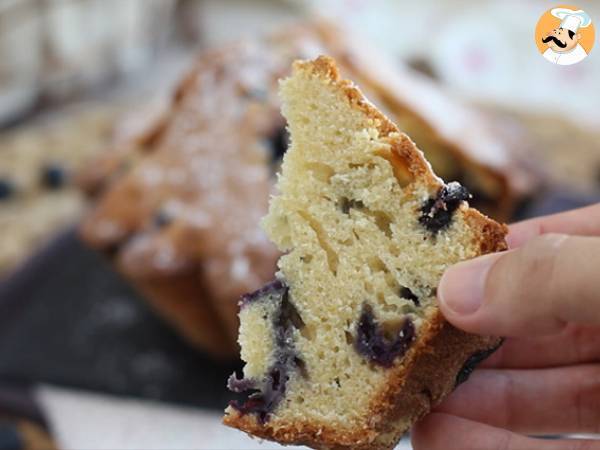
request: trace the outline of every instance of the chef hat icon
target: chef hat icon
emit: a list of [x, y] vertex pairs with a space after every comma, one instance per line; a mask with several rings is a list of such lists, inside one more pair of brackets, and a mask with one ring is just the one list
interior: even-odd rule
[[588, 27], [591, 23], [591, 18], [585, 11], [581, 10], [572, 10], [568, 8], [555, 8], [551, 10], [551, 14], [557, 18], [561, 19], [560, 27], [564, 29], [573, 31], [574, 33], [578, 31], [579, 28], [584, 28]]

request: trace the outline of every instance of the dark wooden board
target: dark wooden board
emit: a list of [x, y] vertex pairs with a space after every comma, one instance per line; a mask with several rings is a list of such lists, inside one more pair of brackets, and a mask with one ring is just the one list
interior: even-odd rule
[[218, 363], [187, 345], [149, 309], [145, 302], [112, 270], [103, 258], [87, 248], [80, 242], [74, 231], [70, 230], [57, 237], [53, 242], [30, 260], [28, 264], [0, 286], [0, 379], [49, 383], [110, 393], [222, 409], [230, 397], [225, 388], [226, 377], [236, 368], [236, 364]]

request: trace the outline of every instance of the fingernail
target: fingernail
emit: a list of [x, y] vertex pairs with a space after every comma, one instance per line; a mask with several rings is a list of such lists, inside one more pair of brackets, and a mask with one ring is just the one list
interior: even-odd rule
[[438, 298], [440, 303], [457, 314], [464, 315], [472, 314], [480, 308], [484, 299], [484, 290], [488, 273], [493, 264], [502, 255], [496, 254], [490, 254], [471, 260], [459, 263], [446, 270], [440, 282], [438, 289]]

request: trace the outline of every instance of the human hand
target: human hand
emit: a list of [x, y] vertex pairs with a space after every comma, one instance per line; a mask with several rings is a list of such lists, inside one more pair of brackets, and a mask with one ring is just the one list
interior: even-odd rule
[[506, 343], [474, 372], [471, 378], [414, 427], [411, 437], [415, 450], [509, 450], [600, 449], [600, 440], [545, 440], [532, 438], [526, 435], [575, 433], [600, 433], [600, 204], [590, 207], [522, 222], [511, 226], [508, 237], [509, 251], [485, 256], [455, 265], [446, 271], [438, 288], [439, 306], [450, 323], [469, 332], [507, 336]]

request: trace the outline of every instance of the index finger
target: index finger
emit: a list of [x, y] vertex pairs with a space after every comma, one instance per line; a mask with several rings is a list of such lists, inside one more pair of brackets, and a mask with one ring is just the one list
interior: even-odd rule
[[509, 226], [509, 233], [506, 239], [510, 248], [517, 248], [537, 236], [548, 233], [557, 233], [584, 236], [600, 236], [600, 203], [594, 205], [565, 212], [532, 219], [516, 223]]
[[582, 325], [600, 326], [600, 280], [598, 269], [600, 265], [600, 238], [562, 235], [550, 233], [533, 239], [521, 248], [483, 256], [456, 264], [445, 271], [437, 290], [439, 305], [446, 319], [456, 326], [468, 332], [506, 336], [529, 336], [555, 334], [563, 330], [570, 322]]

